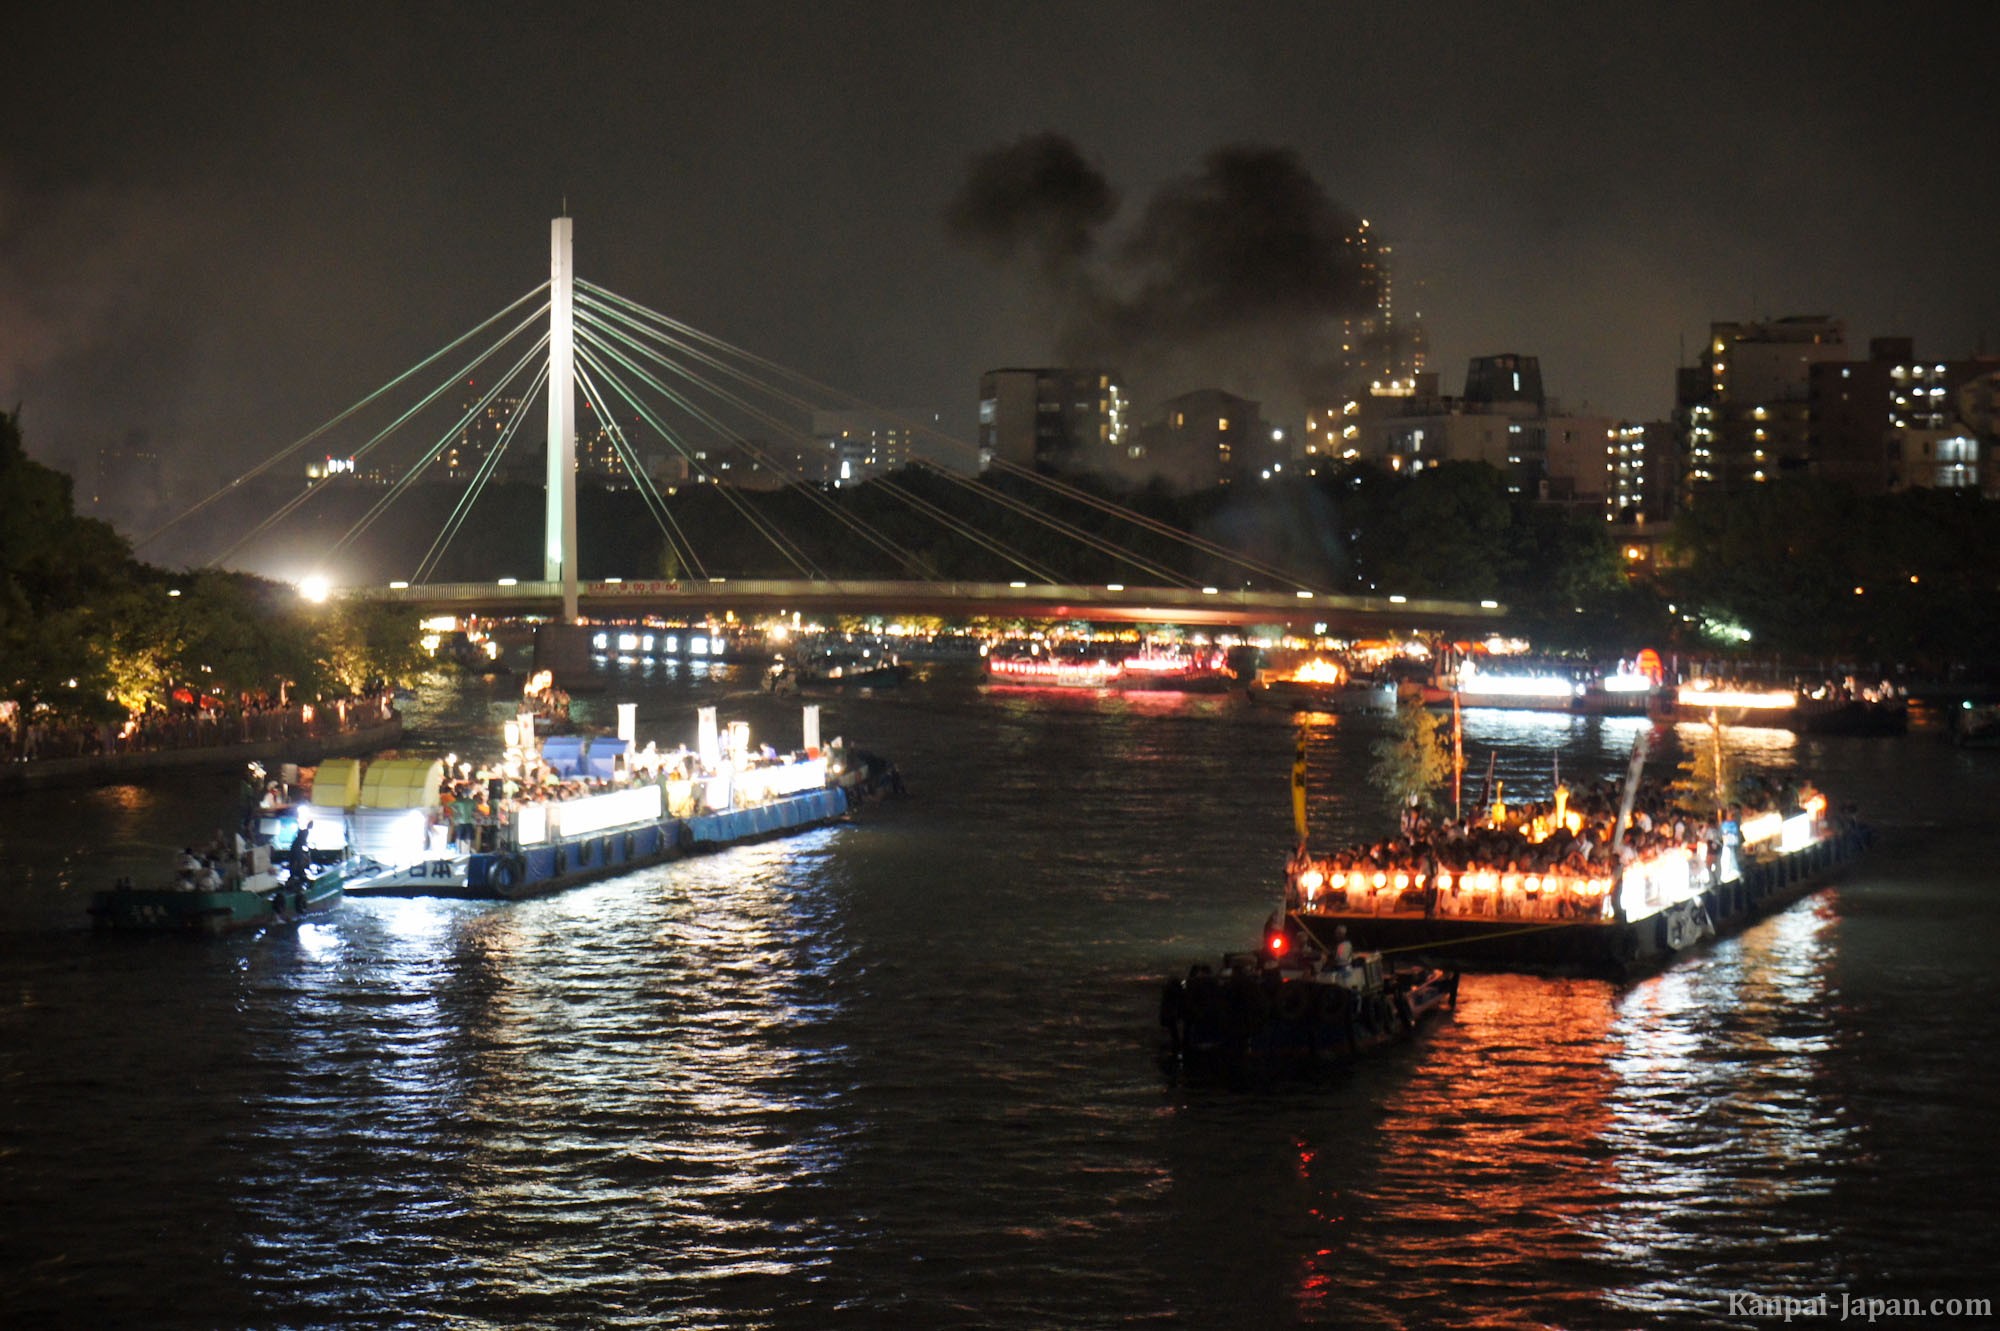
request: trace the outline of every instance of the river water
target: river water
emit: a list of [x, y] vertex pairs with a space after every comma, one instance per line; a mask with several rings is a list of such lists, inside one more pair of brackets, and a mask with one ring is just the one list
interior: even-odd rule
[[[1181, 1086], [1158, 1061], [1160, 979], [1255, 939], [1290, 845], [1291, 717], [1233, 699], [989, 691], [943, 667], [897, 693], [826, 701], [824, 729], [896, 759], [911, 790], [840, 827], [664, 866], [527, 904], [352, 901], [326, 920], [228, 940], [98, 938], [86, 928], [87, 894], [121, 873], [158, 878], [170, 852], [228, 819], [232, 775], [10, 797], [0, 809], [0, 1326], [155, 1327], [1578, 1327], [1766, 1325], [1751, 1297], [1992, 1298], [2000, 1142], [1994, 809], [2000, 805], [2000, 754], [1954, 750], [1923, 728], [1896, 739], [1804, 739], [1739, 730], [1751, 763], [1802, 769], [1880, 829], [1878, 848], [1843, 883], [1636, 985], [1469, 975], [1458, 1008], [1420, 1040], [1309, 1086]], [[1639, 724], [1468, 713], [1474, 771], [1491, 751], [1510, 797], [1620, 772]], [[612, 671], [580, 711], [637, 701], [641, 737], [691, 741], [695, 706], [712, 702], [782, 748], [797, 744], [799, 714], [735, 668]], [[1394, 817], [1364, 782], [1378, 721], [1319, 718], [1311, 752], [1315, 845], [1384, 834]], [[413, 706], [414, 746], [483, 751], [512, 683], [434, 683]]]

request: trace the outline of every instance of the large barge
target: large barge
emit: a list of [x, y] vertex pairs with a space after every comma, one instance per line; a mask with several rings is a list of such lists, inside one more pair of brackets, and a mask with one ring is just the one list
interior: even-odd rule
[[303, 830], [315, 855], [336, 861], [348, 896], [422, 896], [511, 900], [543, 895], [689, 854], [779, 836], [844, 820], [859, 798], [896, 780], [892, 765], [841, 743], [819, 744], [817, 706], [805, 707], [805, 744], [787, 755], [752, 746], [744, 723], [719, 728], [713, 707], [700, 709], [698, 747], [662, 753], [653, 746], [637, 752], [628, 737], [531, 737], [525, 720], [510, 723], [509, 756], [474, 778], [469, 764], [454, 773], [442, 758], [326, 762], [315, 773], [309, 798], [265, 820], [264, 834], [280, 843]]
[[986, 660], [987, 683], [994, 687], [1219, 693], [1230, 689], [1237, 681], [1222, 650], [1176, 644], [1154, 644], [1131, 652], [1085, 644], [1033, 644], [1008, 644], [990, 651]]
[[1641, 744], [1625, 780], [1623, 807], [1590, 826], [1559, 787], [1551, 804], [1507, 811], [1502, 806], [1447, 833], [1425, 829], [1384, 844], [1316, 857], [1302, 843], [1287, 868], [1285, 909], [1292, 926], [1321, 948], [1347, 937], [1360, 947], [1463, 969], [1632, 977], [1660, 968], [1708, 940], [1732, 932], [1797, 900], [1836, 877], [1871, 843], [1870, 829], [1829, 811], [1825, 796], [1804, 785], [1755, 808], [1725, 807], [1710, 821], [1663, 809], [1656, 818], [1632, 807], [1645, 745]]
[[1777, 846], [1752, 849], [1734, 871], [1684, 846], [1633, 862], [1618, 876], [1584, 877], [1486, 869], [1458, 874], [1416, 865], [1345, 871], [1309, 863], [1294, 875], [1299, 926], [1324, 943], [1341, 927], [1366, 947], [1436, 959], [1462, 969], [1631, 978], [1662, 967], [1709, 939], [1733, 932], [1831, 882], [1872, 840], [1865, 826], [1832, 826], [1817, 813], [1802, 810], [1776, 821]]
[[1863, 736], [1901, 735], [1909, 730], [1908, 694], [1889, 683], [1857, 685], [1852, 679], [1813, 686], [1750, 684], [1700, 676], [1678, 686], [1670, 701], [1673, 720], [1702, 722], [1714, 717], [1727, 724], [1784, 728], [1811, 734]]

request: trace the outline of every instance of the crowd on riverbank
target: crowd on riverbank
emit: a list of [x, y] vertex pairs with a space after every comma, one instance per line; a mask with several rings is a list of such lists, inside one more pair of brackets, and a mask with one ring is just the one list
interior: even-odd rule
[[244, 699], [230, 705], [211, 701], [158, 706], [122, 722], [67, 723], [36, 717], [23, 720], [11, 703], [0, 707], [0, 752], [11, 762], [29, 762], [216, 747], [323, 737], [382, 724], [394, 718], [393, 692], [385, 690], [315, 703], [285, 702], [259, 698]]

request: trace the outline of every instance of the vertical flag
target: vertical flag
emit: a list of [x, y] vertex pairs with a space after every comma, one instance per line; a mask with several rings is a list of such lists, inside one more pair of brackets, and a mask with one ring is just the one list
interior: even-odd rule
[[1307, 815], [1306, 808], [1308, 727], [1301, 725], [1297, 728], [1295, 756], [1292, 773], [1292, 798], [1296, 833], [1301, 843], [1307, 839]]

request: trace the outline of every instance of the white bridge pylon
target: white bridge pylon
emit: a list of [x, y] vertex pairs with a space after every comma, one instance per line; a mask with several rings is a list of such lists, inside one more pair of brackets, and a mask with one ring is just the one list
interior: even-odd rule
[[576, 448], [572, 220], [561, 216], [551, 222], [550, 331], [548, 350], [548, 416], [544, 580], [561, 585], [563, 622], [576, 623], [579, 617], [575, 452]]

